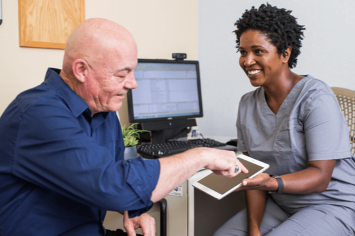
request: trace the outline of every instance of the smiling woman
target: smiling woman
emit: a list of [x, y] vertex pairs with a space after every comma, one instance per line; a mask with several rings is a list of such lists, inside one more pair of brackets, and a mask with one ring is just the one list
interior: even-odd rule
[[273, 79], [277, 78], [282, 74], [286, 75], [286, 74], [290, 73], [287, 62], [290, 56], [291, 52], [291, 47], [289, 47], [285, 50], [284, 54], [279, 54], [277, 48], [267, 39], [267, 35], [258, 30], [249, 29], [242, 34], [240, 39], [240, 43], [239, 50], [241, 54], [239, 62], [241, 67], [245, 72], [249, 78], [253, 86], [259, 86], [266, 85], [274, 80]]
[[291, 11], [263, 4], [257, 9], [253, 7], [245, 12], [236, 23], [237, 47], [240, 53], [239, 64], [256, 90], [245, 94], [240, 101], [237, 121], [238, 143], [238, 150], [271, 166], [266, 172], [244, 182], [242, 189], [246, 190], [247, 208], [237, 214], [216, 231], [214, 236], [238, 235], [266, 235], [270, 236], [299, 235], [305, 236], [324, 235], [355, 235], [355, 224], [353, 220], [355, 216], [355, 189], [354, 178], [355, 166], [348, 140], [349, 131], [334, 94], [325, 83], [309, 75], [297, 75], [289, 69], [296, 66], [305, 27], [297, 24], [295, 17], [291, 15]]

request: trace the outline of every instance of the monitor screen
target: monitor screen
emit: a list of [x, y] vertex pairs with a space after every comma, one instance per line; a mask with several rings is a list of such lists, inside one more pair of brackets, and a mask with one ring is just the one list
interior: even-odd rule
[[154, 121], [172, 119], [203, 117], [200, 81], [199, 65], [198, 61], [185, 61], [167, 60], [145, 59], [139, 59], [136, 67], [134, 73], [138, 86], [135, 90], [130, 90], [127, 97], [128, 101], [129, 120], [131, 123], [135, 122]]

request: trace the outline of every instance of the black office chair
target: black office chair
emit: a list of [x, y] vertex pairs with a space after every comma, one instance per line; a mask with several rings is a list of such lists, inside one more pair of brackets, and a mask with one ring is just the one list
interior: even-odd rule
[[160, 206], [160, 236], [167, 236], [167, 200], [164, 198], [158, 202]]

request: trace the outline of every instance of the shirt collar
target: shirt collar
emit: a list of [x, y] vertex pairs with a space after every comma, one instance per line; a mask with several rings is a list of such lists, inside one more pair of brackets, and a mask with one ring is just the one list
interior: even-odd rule
[[87, 103], [69, 87], [65, 81], [59, 76], [59, 74], [61, 70], [59, 69], [52, 68], [48, 68], [45, 78], [44, 83], [54, 88], [57, 93], [63, 97], [73, 114], [77, 117], [82, 114], [82, 113], [88, 109], [90, 110], [90, 109]]

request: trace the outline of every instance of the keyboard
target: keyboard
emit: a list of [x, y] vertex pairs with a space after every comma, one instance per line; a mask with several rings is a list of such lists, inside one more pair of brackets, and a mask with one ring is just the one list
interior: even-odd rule
[[194, 140], [180, 141], [171, 141], [163, 143], [157, 144], [145, 144], [137, 147], [137, 151], [142, 157], [152, 159], [170, 156], [176, 154], [198, 147], [210, 147], [224, 149], [224, 147], [229, 146], [224, 143], [222, 143], [212, 139], [192, 139]]

